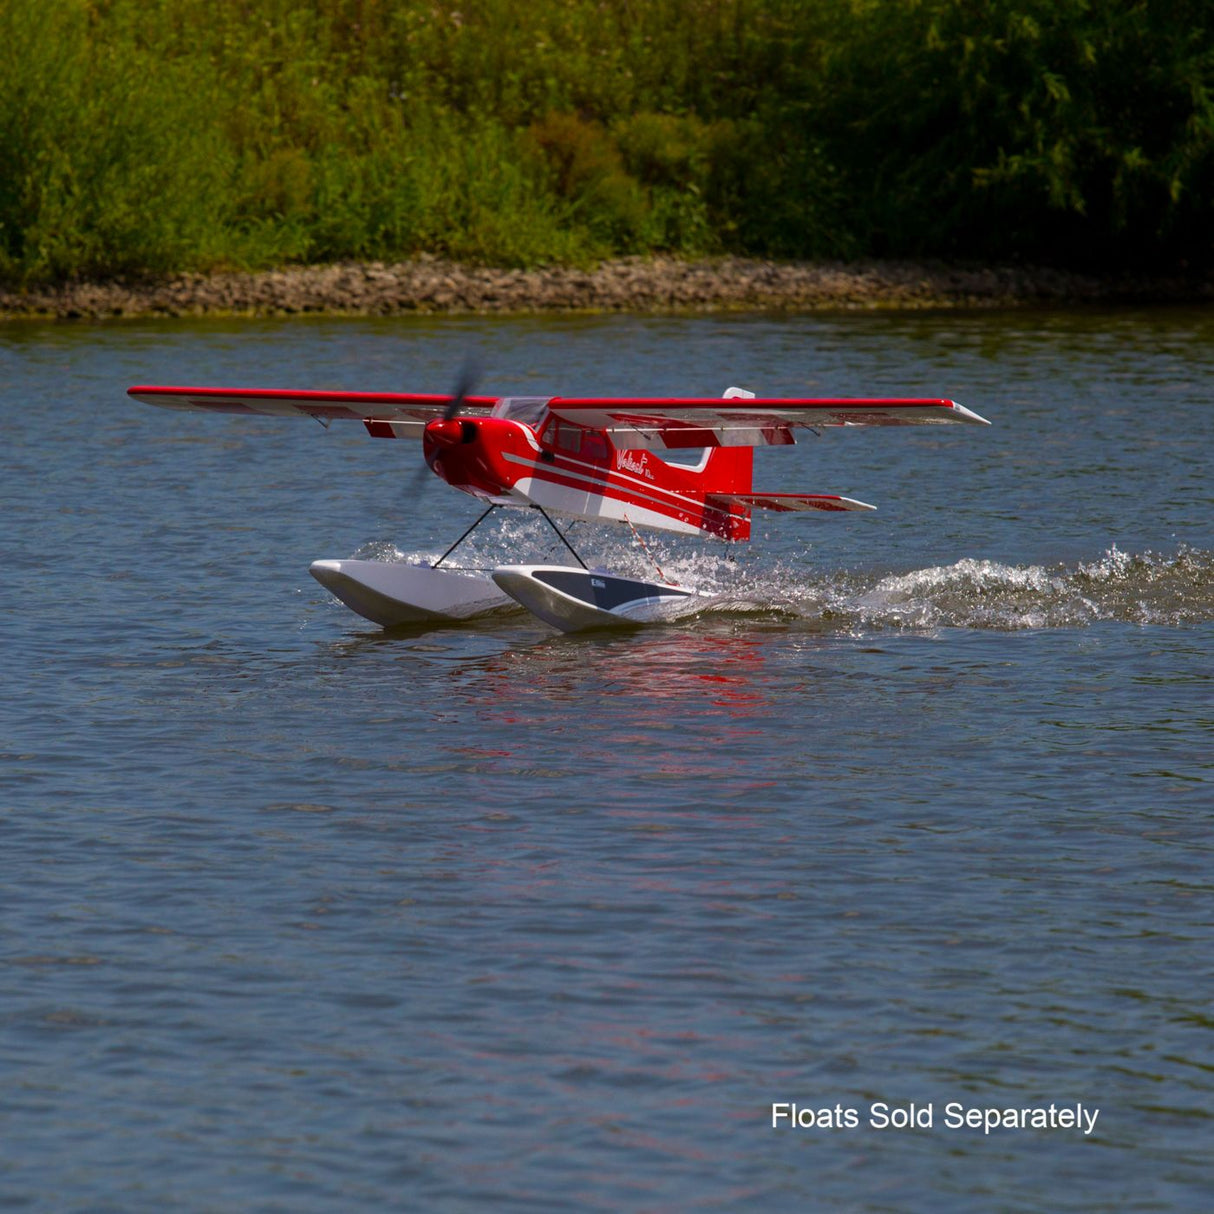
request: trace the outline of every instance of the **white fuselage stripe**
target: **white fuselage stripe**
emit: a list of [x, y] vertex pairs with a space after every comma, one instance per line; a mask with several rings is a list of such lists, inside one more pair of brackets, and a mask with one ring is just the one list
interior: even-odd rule
[[598, 505], [592, 513], [586, 506], [589, 495], [584, 491], [550, 481], [523, 477], [515, 484], [515, 492], [528, 501], [568, 516], [589, 520], [611, 521], [649, 527], [656, 529], [696, 535], [707, 534], [697, 524], [681, 521], [668, 513], [596, 494]]
[[[657, 506], [668, 507], [674, 505], [691, 510], [703, 509], [703, 502], [680, 492], [663, 488], [630, 475], [615, 471], [619, 487]], [[545, 471], [551, 471], [591, 486], [605, 497], [613, 487], [606, 474], [599, 471], [596, 465], [580, 464], [583, 468], [593, 469], [595, 475], [590, 475], [559, 465], [547, 465], [507, 452], [503, 455], [507, 461], [524, 466], [533, 472], [533, 478], [549, 484], [554, 483], [542, 475]]]

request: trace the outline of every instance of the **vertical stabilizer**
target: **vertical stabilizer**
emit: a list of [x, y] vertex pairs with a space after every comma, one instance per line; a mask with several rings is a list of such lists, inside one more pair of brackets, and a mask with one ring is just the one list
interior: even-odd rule
[[754, 447], [731, 447], [723, 446], [710, 449], [702, 475], [705, 492], [713, 493], [750, 493], [753, 483], [753, 465]]
[[700, 475], [705, 507], [702, 529], [706, 532], [731, 541], [747, 541], [750, 537], [750, 508], [734, 499], [734, 495], [750, 494], [753, 481], [753, 447], [719, 447], [710, 449], [703, 471]]

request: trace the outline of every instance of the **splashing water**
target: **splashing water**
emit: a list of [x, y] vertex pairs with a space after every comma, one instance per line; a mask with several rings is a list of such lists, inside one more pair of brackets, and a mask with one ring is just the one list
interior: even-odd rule
[[[762, 574], [744, 568], [730, 555], [706, 550], [676, 552], [657, 544], [608, 545], [584, 552], [587, 562], [626, 576], [696, 587], [707, 597], [671, 608], [671, 619], [700, 614], [776, 614], [822, 630], [861, 631], [877, 629], [929, 630], [942, 627], [1011, 630], [1081, 627], [1108, 620], [1150, 625], [1177, 626], [1214, 620], [1214, 551], [1183, 547], [1172, 555], [1127, 553], [1113, 546], [1098, 559], [1069, 566], [1013, 565], [968, 556], [952, 564], [896, 573], [840, 571], [815, 575], [784, 564]], [[500, 528], [475, 534], [449, 564], [452, 569], [487, 571], [498, 564], [518, 562], [525, 550], [533, 561], [567, 563], [570, 559], [550, 530], [531, 519], [509, 517]], [[364, 544], [355, 555], [364, 559], [432, 563], [440, 553], [404, 552], [385, 540]]]
[[780, 585], [769, 603], [828, 626], [854, 629], [955, 627], [1018, 630], [1085, 626], [1104, 620], [1172, 626], [1214, 620], [1214, 552], [1185, 548], [1168, 557], [1148, 552], [1134, 556], [1112, 547], [1096, 562], [1050, 568], [1038, 565], [1012, 566], [985, 559], [965, 558], [951, 565], [883, 575], [845, 572], [797, 586]]
[[[943, 627], [1008, 630], [1084, 627], [1105, 620], [1151, 625], [1177, 626], [1214, 620], [1214, 552], [1185, 547], [1171, 555], [1126, 553], [1114, 546], [1095, 561], [1047, 568], [1041, 565], [1015, 566], [977, 557], [903, 573], [843, 571], [815, 574], [785, 565], [766, 573], [745, 573], [732, 560], [704, 553], [661, 560], [666, 576], [712, 595], [709, 603], [689, 604], [679, 613], [775, 613], [819, 630], [856, 632], [885, 629], [928, 630]], [[616, 571], [653, 577], [652, 567], [621, 568]]]

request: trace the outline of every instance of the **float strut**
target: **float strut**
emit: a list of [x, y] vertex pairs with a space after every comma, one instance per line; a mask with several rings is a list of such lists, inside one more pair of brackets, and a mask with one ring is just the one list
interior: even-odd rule
[[534, 508], [538, 510], [566, 547], [584, 570], [588, 568], [580, 556], [572, 546], [565, 536], [559, 529], [545, 510], [541, 506], [535, 505]]
[[489, 506], [475, 522], [432, 564], [431, 568], [437, 568], [480, 524], [491, 513], [499, 507], [495, 504]]

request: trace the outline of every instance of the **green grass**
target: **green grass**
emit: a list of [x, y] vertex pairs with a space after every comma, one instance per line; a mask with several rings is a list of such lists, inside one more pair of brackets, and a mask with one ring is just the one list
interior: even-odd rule
[[1087, 0], [651, 0], [148, 0], [0, 0], [0, 280], [27, 283], [357, 259], [399, 259], [426, 252], [492, 265], [583, 264], [618, 254], [747, 255], [802, 258], [869, 255], [1032, 260], [1100, 267], [1211, 265], [1214, 242], [1214, 0], [1144, 0], [1119, 6]]

